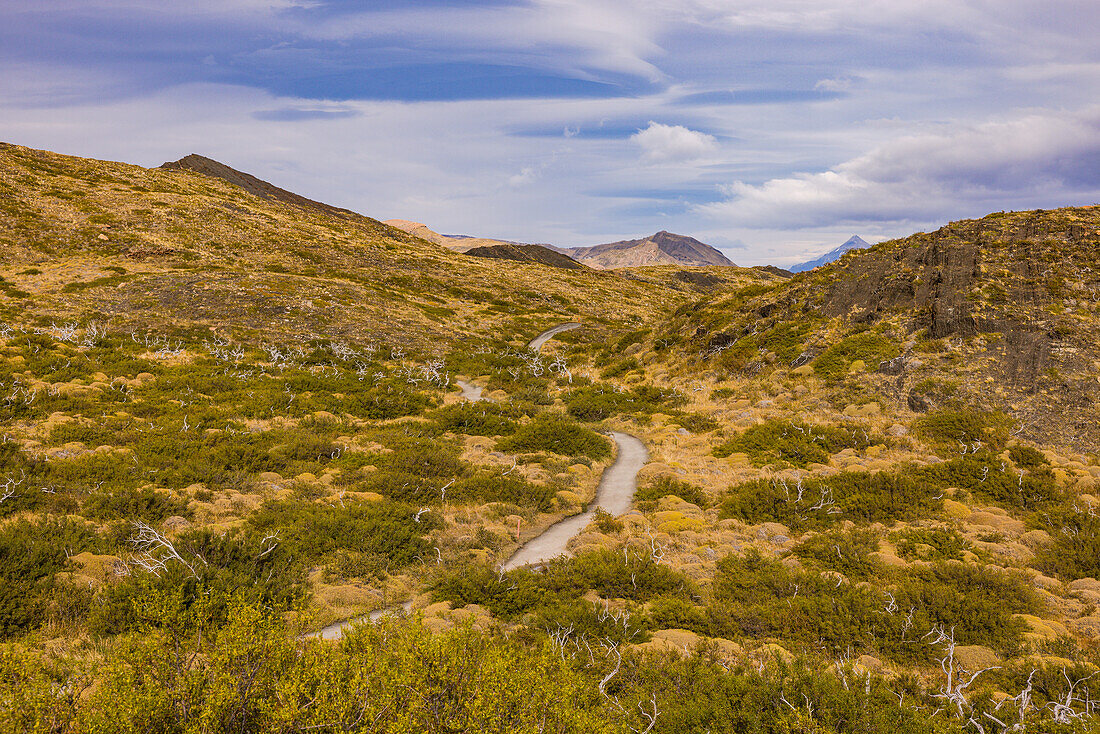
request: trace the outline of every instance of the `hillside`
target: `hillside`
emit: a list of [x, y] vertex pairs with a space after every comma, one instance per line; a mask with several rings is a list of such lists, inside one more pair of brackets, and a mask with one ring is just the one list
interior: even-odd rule
[[813, 361], [843, 338], [880, 339], [892, 361], [860, 359], [869, 374], [859, 378], [867, 390], [888, 398], [893, 405], [922, 412], [945, 402], [946, 397], [1004, 410], [1016, 419], [1020, 436], [1085, 452], [1100, 451], [1100, 380], [1100, 326], [1097, 322], [1095, 296], [1100, 290], [1100, 214], [1094, 207], [991, 215], [983, 219], [953, 223], [936, 231], [882, 243], [760, 294], [747, 293], [719, 298], [680, 318], [680, 335], [710, 363], [724, 370], [794, 369]]
[[586, 247], [572, 248], [568, 251], [573, 257], [590, 266], [605, 269], [658, 265], [711, 266], [733, 266], [732, 262], [716, 249], [690, 237], [662, 231], [648, 237], [635, 240], [628, 240]]
[[790, 267], [789, 272], [796, 273], [811, 270], [835, 261], [848, 252], [855, 249], [865, 249], [871, 246], [857, 235], [854, 235], [841, 245], [818, 257], [798, 264]]
[[[235, 174], [143, 168], [0, 145], [0, 731], [304, 731], [820, 732], [827, 734], [962, 732], [1088, 732], [1097, 726], [1094, 684], [1100, 662], [1100, 312], [1100, 208], [1004, 213], [886, 242], [800, 275], [723, 265], [656, 264], [602, 271], [465, 255], [364, 216], [300, 203]], [[569, 554], [534, 566], [504, 570], [507, 561], [564, 525], [578, 526], [560, 539]], [[623, 512], [613, 516], [594, 507], [610, 483]]]
[[[333, 338], [366, 338], [411, 349], [474, 336], [498, 335], [530, 321], [585, 318], [597, 322], [647, 317], [653, 304], [680, 298], [679, 291], [584, 269], [570, 270], [548, 282], [539, 264], [472, 258], [445, 250], [365, 216], [301, 203], [304, 199], [278, 195], [250, 179], [246, 182], [266, 199], [210, 174], [184, 169], [146, 169], [125, 164], [74, 158], [4, 144], [0, 149], [0, 270], [9, 290], [0, 312], [0, 319], [23, 320], [31, 303], [36, 318], [55, 321], [94, 317], [125, 329], [130, 323], [158, 329], [227, 329], [242, 337], [312, 338], [322, 333]], [[750, 281], [759, 276], [744, 270]]]

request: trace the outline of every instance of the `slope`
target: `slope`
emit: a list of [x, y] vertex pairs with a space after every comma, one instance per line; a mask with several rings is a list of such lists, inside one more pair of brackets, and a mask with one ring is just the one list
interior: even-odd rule
[[245, 178], [244, 182], [267, 199], [217, 177], [187, 169], [148, 169], [3, 145], [0, 149], [0, 271], [7, 285], [0, 318], [18, 321], [33, 316], [43, 321], [93, 318], [121, 325], [138, 322], [182, 330], [230, 329], [243, 338], [262, 335], [356, 337], [411, 348], [527, 327], [532, 320], [588, 320], [606, 323], [647, 318], [654, 306], [684, 297], [676, 289], [587, 270], [548, 269], [541, 264], [471, 258], [438, 247], [365, 216], [309, 204]]
[[[1100, 210], [1090, 207], [994, 214], [982, 219], [955, 222], [936, 231], [878, 244], [770, 289], [754, 289], [723, 296], [680, 313], [671, 325], [684, 350], [709, 368], [728, 373], [775, 371], [784, 374], [811, 363], [815, 372], [905, 410], [924, 412], [947, 403], [964, 403], [1004, 410], [1015, 419], [1020, 436], [1081, 451], [1100, 451], [1100, 325], [1096, 295], [1100, 290]], [[837, 345], [861, 337], [866, 344], [878, 339], [882, 349], [861, 356], [857, 349], [838, 363], [822, 367], [824, 356], [837, 357]], [[856, 362], [869, 373], [849, 376], [836, 370]]]

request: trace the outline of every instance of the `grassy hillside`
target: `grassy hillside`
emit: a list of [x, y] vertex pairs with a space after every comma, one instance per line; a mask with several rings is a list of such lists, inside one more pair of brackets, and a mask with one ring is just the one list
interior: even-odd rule
[[[793, 280], [752, 269], [655, 267], [600, 273], [465, 257], [363, 217], [270, 202], [194, 172], [151, 170], [8, 147], [0, 148], [0, 275], [0, 731], [223, 731], [1084, 732], [1096, 727], [1095, 677], [1100, 656], [1100, 459], [1096, 453], [1098, 210], [1003, 214], [884, 244]], [[610, 428], [641, 437], [650, 451], [631, 513], [598, 516], [570, 545], [574, 555], [538, 570], [497, 571], [518, 545], [591, 502], [603, 470], [613, 459]], [[412, 617], [364, 627], [335, 644], [303, 636], [328, 623], [407, 601]], [[584, 323], [533, 354], [522, 346], [543, 328], [565, 320]], [[462, 402], [455, 379], [480, 385], [491, 402]]]

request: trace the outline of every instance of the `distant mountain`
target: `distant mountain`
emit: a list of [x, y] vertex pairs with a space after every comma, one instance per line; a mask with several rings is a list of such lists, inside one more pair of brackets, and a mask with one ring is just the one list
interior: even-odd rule
[[568, 255], [546, 246], [536, 245], [499, 243], [492, 245], [481, 245], [468, 250], [464, 253], [470, 256], [494, 259], [502, 259], [523, 262], [532, 262], [567, 269], [587, 269], [587, 267]]
[[560, 250], [589, 266], [604, 269], [653, 265], [719, 266], [731, 266], [735, 264], [713, 247], [688, 236], [661, 231], [649, 237], [578, 248]]
[[804, 272], [830, 263], [838, 259], [847, 252], [854, 249], [865, 249], [871, 246], [871, 245], [858, 236], [853, 236], [840, 246], [817, 258], [790, 267], [788, 270], [793, 273]]
[[[451, 250], [466, 253], [473, 249], [478, 248], [505, 246], [509, 247], [520, 246], [535, 246], [524, 243], [464, 235], [441, 234], [431, 229], [423, 223], [400, 219], [392, 219], [382, 222], [385, 224]], [[572, 253], [545, 245], [538, 246], [568, 255]]]

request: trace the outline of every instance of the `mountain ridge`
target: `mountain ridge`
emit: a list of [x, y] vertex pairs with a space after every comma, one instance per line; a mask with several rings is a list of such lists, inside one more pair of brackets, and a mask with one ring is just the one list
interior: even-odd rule
[[676, 234], [662, 230], [650, 236], [638, 239], [613, 242], [586, 247], [568, 248], [575, 258], [591, 266], [606, 269], [664, 264], [695, 266], [734, 266], [733, 262], [715, 248], [689, 236]]

